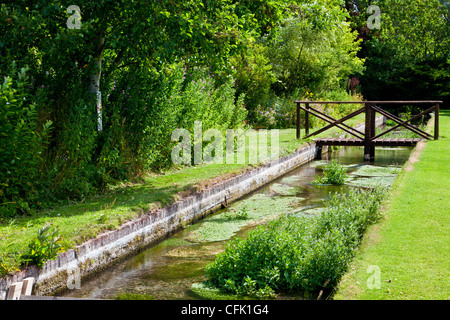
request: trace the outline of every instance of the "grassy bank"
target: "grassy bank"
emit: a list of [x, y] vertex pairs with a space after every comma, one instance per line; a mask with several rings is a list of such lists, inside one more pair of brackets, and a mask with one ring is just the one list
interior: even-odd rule
[[[136, 218], [152, 209], [165, 206], [195, 191], [203, 188], [217, 181], [236, 175], [254, 167], [254, 165], [244, 164], [206, 164], [193, 167], [174, 168], [164, 173], [148, 173], [138, 181], [130, 182], [110, 187], [107, 193], [84, 199], [79, 202], [72, 202], [26, 216], [17, 217], [13, 220], [0, 220], [0, 276], [18, 270], [23, 262], [20, 256], [26, 250], [28, 245], [36, 236], [39, 229], [49, 223], [58, 228], [64, 247], [69, 248], [95, 237], [102, 232], [116, 228], [125, 222]], [[308, 141], [304, 139], [296, 140], [296, 129], [281, 129], [279, 138], [280, 156], [286, 155], [293, 152]], [[348, 125], [355, 125], [363, 121], [363, 114], [348, 121]], [[336, 129], [325, 132], [319, 136], [328, 136], [342, 131]], [[246, 146], [246, 159], [248, 160], [249, 150], [256, 146]], [[300, 132], [304, 137], [304, 129]]]
[[[448, 199], [448, 189], [450, 185], [450, 112], [445, 110], [440, 113], [440, 137], [438, 141], [428, 141], [418, 157], [412, 156], [417, 162], [405, 164], [405, 169], [398, 177], [394, 183], [390, 199], [385, 206], [385, 218], [378, 224], [370, 228], [348, 274], [344, 277], [334, 298], [339, 299], [375, 300], [384, 299], [450, 299], [450, 238], [449, 234], [450, 216], [450, 203]], [[380, 280], [377, 284], [377, 280], [378, 274]]]

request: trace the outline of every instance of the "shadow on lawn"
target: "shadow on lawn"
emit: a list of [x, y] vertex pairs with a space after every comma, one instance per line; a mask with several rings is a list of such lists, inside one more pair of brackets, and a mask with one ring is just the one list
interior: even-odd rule
[[[116, 216], [124, 215], [125, 219], [135, 217], [146, 213], [150, 210], [155, 209], [169, 205], [179, 199], [181, 194], [188, 194], [196, 190], [193, 183], [180, 186], [175, 184], [158, 187], [145, 183], [140, 185], [119, 186], [105, 194], [89, 197], [71, 204], [63, 204], [39, 211], [28, 216], [20, 216], [13, 218], [17, 227], [27, 227], [28, 224], [38, 225], [49, 222], [54, 218], [70, 218], [87, 214], [99, 212]], [[0, 226], [7, 226], [11, 221], [1, 221]]]

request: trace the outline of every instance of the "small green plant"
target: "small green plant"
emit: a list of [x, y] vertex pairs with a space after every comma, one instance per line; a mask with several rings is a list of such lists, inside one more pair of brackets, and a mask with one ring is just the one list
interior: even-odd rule
[[15, 234], [14, 229], [15, 225], [13, 220], [8, 226], [4, 235], [0, 237], [0, 276], [6, 275], [19, 270], [17, 267], [18, 265], [17, 258], [17, 254], [12, 251], [11, 248], [13, 245], [13, 237]]
[[247, 219], [248, 217], [248, 211], [246, 206], [244, 206], [244, 207], [235, 213], [235, 217], [238, 219]]
[[314, 181], [314, 184], [327, 184], [340, 185], [344, 184], [345, 181], [348, 176], [347, 172], [345, 167], [341, 165], [335, 160], [334, 159], [331, 163], [324, 168], [322, 177], [318, 176], [316, 178]]
[[229, 215], [227, 215], [228, 219], [240, 219], [244, 220], [248, 218], [248, 210], [246, 206], [243, 206], [240, 210], [236, 211], [233, 208], [233, 213]]
[[109, 221], [109, 216], [107, 214], [103, 213], [99, 215], [101, 216], [97, 219], [98, 223], [103, 224], [107, 224]]
[[59, 234], [59, 230], [51, 225], [53, 224], [46, 224], [45, 226], [39, 229], [36, 237], [29, 243], [28, 247], [28, 251], [22, 254], [21, 258], [25, 264], [35, 264], [39, 268], [41, 268], [47, 260], [51, 260], [56, 258], [59, 253], [63, 248], [62, 242], [62, 238]]

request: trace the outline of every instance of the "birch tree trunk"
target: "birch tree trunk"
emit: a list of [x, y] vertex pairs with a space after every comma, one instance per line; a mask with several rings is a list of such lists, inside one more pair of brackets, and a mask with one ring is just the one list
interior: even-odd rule
[[96, 54], [93, 61], [95, 69], [95, 71], [90, 77], [90, 81], [89, 90], [91, 94], [95, 95], [96, 106], [98, 123], [97, 125], [98, 131], [102, 131], [102, 112], [101, 97], [100, 84], [102, 65], [102, 58], [104, 49], [105, 37], [101, 36], [98, 43], [96, 50]]

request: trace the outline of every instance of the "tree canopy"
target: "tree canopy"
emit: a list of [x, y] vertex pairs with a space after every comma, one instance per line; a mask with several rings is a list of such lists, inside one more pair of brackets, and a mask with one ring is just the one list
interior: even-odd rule
[[[362, 46], [361, 56], [366, 58], [366, 71], [362, 78], [362, 88], [364, 96], [371, 100], [382, 100], [397, 99], [401, 100], [416, 99], [443, 99], [447, 107], [449, 102], [450, 88], [450, 6], [448, 1], [438, 0], [425, 1], [421, 0], [410, 0], [406, 1], [394, 0], [386, 0], [382, 1], [347, 1], [354, 3], [352, 14], [352, 26], [359, 31], [360, 37], [365, 40]], [[368, 30], [365, 24], [367, 17], [366, 11], [369, 4], [379, 6], [381, 11], [381, 30]]]
[[[4, 0], [0, 5], [0, 136], [4, 142], [0, 147], [0, 216], [27, 212], [64, 199], [78, 199], [106, 188], [108, 184], [141, 176], [146, 170], [163, 170], [171, 167], [170, 152], [175, 142], [171, 140], [171, 133], [178, 128], [192, 129], [195, 121], [203, 121], [204, 130], [215, 127], [220, 130], [251, 127], [288, 128], [293, 125], [294, 99], [302, 98], [333, 99], [366, 99], [448, 99], [450, 78], [449, 2], [441, 0], [378, 1], [360, 0], [191, 0], [185, 1], [163, 0], [80, 0], [75, 3], [64, 0]], [[381, 12], [381, 29], [368, 28], [368, 5], [379, 5]], [[348, 79], [360, 80], [360, 85], [347, 90]]]

